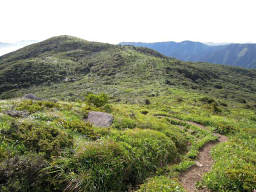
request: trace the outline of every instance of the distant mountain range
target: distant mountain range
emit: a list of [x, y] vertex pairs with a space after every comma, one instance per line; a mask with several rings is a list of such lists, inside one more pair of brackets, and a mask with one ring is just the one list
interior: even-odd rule
[[143, 43], [139, 42], [123, 42], [119, 44], [124, 45], [130, 45], [138, 47], [146, 47], [157, 51], [165, 55], [165, 56], [174, 57], [180, 60], [186, 61], [199, 62], [207, 62], [217, 64], [222, 64], [226, 65], [237, 66], [247, 68], [256, 68], [256, 44], [229, 44], [219, 45], [204, 43], [190, 41], [176, 42], [171, 41], [169, 42]]
[[0, 42], [0, 56], [14, 51], [19, 49], [23, 47], [37, 42], [38, 41], [32, 40], [25, 41], [25, 40], [23, 41], [19, 41], [14, 43], [10, 43]]

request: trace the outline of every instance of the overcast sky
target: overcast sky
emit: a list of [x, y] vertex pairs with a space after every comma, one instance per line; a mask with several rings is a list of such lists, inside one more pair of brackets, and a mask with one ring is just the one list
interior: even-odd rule
[[0, 0], [0, 42], [11, 42], [23, 40], [43, 40], [50, 37], [63, 34], [75, 36], [88, 40], [102, 42], [117, 43], [123, 41], [140, 41], [145, 42], [168, 41], [179, 41], [188, 40], [206, 42], [235, 42], [239, 43], [248, 42], [252, 42], [256, 43], [256, 27], [255, 23], [256, 15], [256, 0]]

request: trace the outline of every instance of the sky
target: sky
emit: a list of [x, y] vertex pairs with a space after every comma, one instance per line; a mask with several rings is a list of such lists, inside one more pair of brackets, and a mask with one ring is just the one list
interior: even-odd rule
[[256, 0], [0, 0], [0, 42], [13, 42], [23, 40], [42, 40], [59, 35], [70, 35], [79, 37], [91, 41], [106, 42], [115, 44], [121, 42], [146, 42], [177, 41], [190, 40], [194, 41], [224, 43], [222, 42], [245, 43], [249, 42], [256, 43], [256, 27], [255, 23], [256, 13], [255, 9], [256, 5]]

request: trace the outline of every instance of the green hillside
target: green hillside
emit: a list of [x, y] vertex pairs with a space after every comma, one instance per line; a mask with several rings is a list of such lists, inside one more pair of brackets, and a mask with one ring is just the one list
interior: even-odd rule
[[[198, 157], [207, 144], [213, 144], [211, 155], [214, 161], [210, 172], [205, 172], [196, 185], [197, 189], [216, 191], [235, 192], [249, 192], [256, 188], [256, 128], [256, 71], [213, 64], [184, 62], [164, 56], [150, 49], [91, 42], [68, 36], [59, 36], [29, 46], [9, 54], [0, 57], [0, 139], [0, 191], [24, 192], [29, 191], [55, 191], [126, 192], [184, 192], [186, 187], [182, 182], [183, 175], [193, 167], [198, 166]], [[92, 111], [109, 113], [114, 117], [113, 123], [107, 127], [98, 127], [85, 120]], [[33, 93], [44, 100], [32, 100], [21, 97], [28, 93]], [[227, 142], [221, 141], [220, 136], [227, 136]]]
[[131, 98], [130, 95], [143, 95], [138, 92], [147, 92], [147, 94], [153, 94], [151, 89], [160, 88], [166, 89], [170, 87], [178, 87], [192, 89], [220, 97], [227, 98], [232, 98], [238, 100], [255, 100], [256, 70], [248, 70], [204, 63], [195, 63], [183, 62], [173, 59], [167, 58], [152, 50], [145, 48], [138, 48], [126, 46], [116, 46], [108, 44], [90, 42], [73, 37], [65, 36], [59, 36], [47, 40], [24, 48], [12, 53], [6, 55], [0, 58], [0, 90], [2, 98], [6, 98], [20, 96], [28, 92], [38, 93], [45, 97], [60, 97], [65, 100], [72, 98], [83, 98], [85, 91], [100, 92], [106, 92], [111, 95]]

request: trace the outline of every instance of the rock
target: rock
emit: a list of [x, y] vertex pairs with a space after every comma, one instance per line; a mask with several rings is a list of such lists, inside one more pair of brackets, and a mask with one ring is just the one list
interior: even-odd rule
[[88, 116], [87, 121], [91, 123], [95, 126], [100, 127], [107, 127], [111, 126], [111, 125], [113, 122], [113, 116], [111, 114], [103, 112], [98, 112], [92, 111], [88, 113]]
[[24, 111], [20, 111], [12, 110], [13, 111], [8, 110], [10, 111], [5, 111], [4, 113], [10, 116], [15, 117], [25, 117], [29, 115], [29, 113]]
[[196, 166], [200, 167], [204, 166], [199, 162], [197, 161], [195, 162]]
[[43, 99], [36, 96], [33, 94], [30, 93], [25, 95], [22, 97], [26, 99], [37, 100], [41, 100]]

